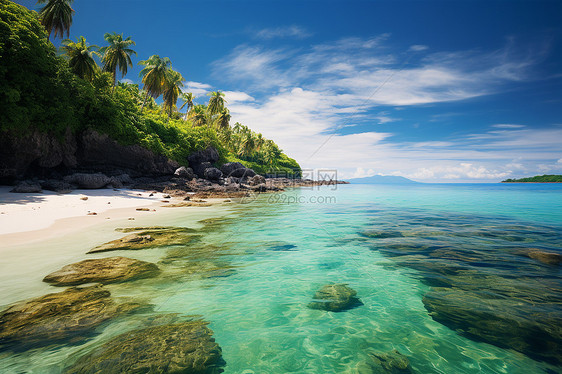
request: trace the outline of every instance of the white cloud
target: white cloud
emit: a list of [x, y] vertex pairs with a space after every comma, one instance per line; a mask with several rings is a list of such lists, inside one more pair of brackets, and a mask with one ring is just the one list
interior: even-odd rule
[[496, 128], [513, 129], [521, 128], [525, 127], [524, 125], [514, 124], [494, 124], [496, 125], [492, 125], [492, 127]]
[[[402, 65], [402, 53], [392, 53], [384, 46], [389, 34], [370, 39], [350, 38], [315, 46], [306, 51], [267, 49], [245, 45], [235, 48], [230, 55], [213, 64], [215, 75], [228, 78], [245, 89], [227, 98], [233, 121], [238, 121], [276, 141], [285, 152], [307, 169], [336, 168], [341, 179], [378, 174], [400, 175], [423, 181], [495, 181], [512, 176], [513, 171], [536, 170], [536, 165], [561, 165], [560, 156], [562, 128], [532, 130], [522, 125], [503, 123], [492, 125], [492, 131], [443, 139], [415, 142], [398, 142], [393, 133], [378, 131], [376, 126], [397, 120], [384, 106], [406, 106], [456, 101], [497, 92], [504, 83], [525, 78], [532, 62], [524, 59], [516, 63], [510, 58], [511, 52], [508, 48], [488, 54], [478, 54], [472, 51], [428, 55], [417, 64]], [[359, 133], [340, 132], [344, 128], [352, 128], [359, 124], [373, 126], [367, 130], [357, 127]], [[419, 46], [416, 53], [427, 53]], [[463, 113], [444, 113], [450, 117]]]
[[238, 91], [222, 91], [225, 95], [225, 99], [229, 105], [230, 104], [241, 102], [256, 101], [254, 100], [256, 99], [244, 92]]
[[411, 51], [415, 51], [415, 52], [427, 50], [429, 47], [425, 45], [413, 45], [408, 49]]
[[277, 38], [292, 38], [301, 39], [306, 38], [312, 35], [305, 29], [299, 26], [293, 25], [289, 26], [272, 28], [266, 28], [259, 31], [255, 33], [255, 37], [259, 39], [265, 39], [265, 40]]
[[186, 92], [190, 92], [194, 94], [196, 97], [200, 97], [204, 96], [209, 92], [211, 91], [212, 87], [211, 85], [203, 83], [191, 81], [188, 81], [185, 85], [182, 91]]
[[118, 81], [120, 82], [130, 84], [134, 84], [134, 83], [131, 79], [125, 78], [123, 78]]

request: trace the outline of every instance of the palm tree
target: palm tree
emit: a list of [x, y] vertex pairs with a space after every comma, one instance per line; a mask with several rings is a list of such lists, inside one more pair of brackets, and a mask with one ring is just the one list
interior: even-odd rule
[[94, 50], [99, 47], [95, 45], [89, 45], [84, 37], [82, 36], [77, 38], [77, 42], [74, 42], [70, 39], [64, 39], [60, 48], [61, 54], [68, 58], [70, 69], [77, 75], [83, 79], [90, 81], [92, 81], [99, 71], [99, 67], [93, 57], [98, 56], [99, 58], [99, 53]]
[[220, 91], [216, 91], [208, 94], [208, 96], [210, 96], [208, 107], [207, 109], [209, 114], [212, 116], [213, 115], [218, 114], [224, 109], [226, 101], [224, 98], [224, 94]]
[[157, 55], [153, 55], [147, 60], [140, 61], [138, 64], [144, 66], [140, 73], [144, 85], [144, 89], [146, 92], [145, 98], [141, 107], [141, 113], [145, 105], [149, 95], [156, 99], [164, 90], [164, 86], [166, 78], [171, 67], [171, 61], [166, 57], [162, 58]]
[[65, 31], [69, 38], [69, 30], [72, 23], [72, 18], [74, 11], [70, 5], [74, 0], [37, 0], [38, 4], [47, 4], [40, 10], [39, 14], [42, 24], [49, 33], [49, 38], [54, 29], [54, 38], [58, 37], [63, 38]]
[[111, 72], [113, 76], [113, 84], [115, 87], [116, 83], [117, 70], [118, 68], [123, 78], [127, 74], [128, 68], [133, 66], [131, 59], [131, 55], [137, 55], [136, 51], [130, 48], [131, 45], [136, 45], [134, 41], [132, 41], [130, 37], [123, 39], [123, 34], [118, 34], [114, 32], [112, 33], [106, 33], [103, 38], [110, 44], [100, 49], [100, 51], [103, 55], [102, 61], [104, 65], [102, 70]]
[[183, 107], [187, 105], [187, 108], [186, 113], [184, 119], [186, 122], [189, 113], [190, 111], [193, 107], [194, 106], [193, 101], [196, 97], [190, 92], [188, 93], [182, 93], [180, 96], [183, 101], [184, 101], [180, 108], [180, 110], [184, 108]]
[[183, 87], [183, 83], [185, 80], [182, 75], [178, 72], [173, 70], [169, 70], [164, 82], [163, 99], [163, 107], [168, 110], [168, 114], [171, 118], [172, 111], [176, 105], [179, 96], [181, 92], [181, 87]]
[[229, 128], [230, 119], [231, 117], [228, 109], [227, 108], [223, 108], [218, 117], [216, 123], [218, 128], [223, 130]]
[[206, 124], [206, 108], [202, 105], [197, 105], [193, 107], [193, 108], [190, 112], [189, 116], [192, 120], [193, 127], [194, 126], [202, 126]]

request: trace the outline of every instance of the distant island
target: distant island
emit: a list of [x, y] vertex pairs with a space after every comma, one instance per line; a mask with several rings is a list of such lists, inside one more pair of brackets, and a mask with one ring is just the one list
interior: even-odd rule
[[349, 179], [348, 181], [353, 184], [409, 184], [420, 183], [400, 176], [387, 176], [375, 175], [375, 176], [360, 178]]
[[501, 182], [504, 183], [562, 183], [562, 175], [541, 175], [543, 176], [538, 176], [516, 179], [507, 179]]

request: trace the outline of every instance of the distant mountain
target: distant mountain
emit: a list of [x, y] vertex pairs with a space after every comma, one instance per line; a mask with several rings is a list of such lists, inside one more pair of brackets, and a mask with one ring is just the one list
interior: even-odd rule
[[376, 175], [374, 176], [361, 178], [347, 179], [352, 184], [410, 184], [419, 183], [412, 180], [399, 176], [386, 176]]
[[503, 183], [562, 183], [562, 175], [544, 175], [540, 176], [537, 176], [518, 179], [508, 179], [501, 182]]

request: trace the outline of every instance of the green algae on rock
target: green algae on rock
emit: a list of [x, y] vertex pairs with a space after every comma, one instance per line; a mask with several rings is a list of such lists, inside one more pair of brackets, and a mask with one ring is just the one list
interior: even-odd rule
[[109, 257], [111, 258], [94, 259], [90, 259], [65, 266], [61, 269], [46, 276], [43, 281], [56, 286], [71, 286], [95, 282], [104, 284], [113, 283], [117, 283], [156, 276], [160, 271], [157, 265], [148, 262], [122, 257]]
[[105, 322], [120, 315], [141, 309], [142, 305], [135, 303], [125, 303], [117, 304], [111, 297], [110, 292], [99, 286], [92, 286], [83, 288], [70, 288], [62, 292], [49, 294], [15, 305], [0, 313], [0, 349], [24, 350], [62, 342], [70, 344], [78, 343], [95, 334], [95, 329]]
[[386, 353], [369, 353], [369, 358], [357, 366], [357, 374], [406, 374], [413, 373], [408, 358], [395, 349]]
[[317, 309], [336, 312], [344, 311], [364, 304], [356, 297], [357, 292], [345, 284], [329, 284], [324, 286], [314, 294], [314, 301], [308, 304], [308, 307], [312, 309]]
[[125, 333], [114, 338], [85, 356], [81, 357], [74, 365], [66, 369], [65, 373], [152, 373], [179, 373], [202, 374], [215, 374], [223, 372], [222, 368], [225, 364], [222, 355], [221, 349], [212, 336], [213, 332], [206, 325], [205, 321], [189, 321], [145, 328]]
[[118, 250], [139, 250], [165, 246], [182, 245], [186, 245], [199, 239], [200, 235], [194, 234], [196, 230], [190, 228], [180, 227], [158, 227], [156, 228], [137, 228], [138, 230], [128, 228], [124, 229], [117, 229], [117, 231], [130, 232], [135, 232], [120, 239], [114, 240], [92, 249], [87, 253], [95, 253]]
[[533, 304], [533, 312], [528, 311], [530, 304], [525, 299], [509, 298], [492, 298], [483, 290], [478, 294], [474, 292], [448, 288], [444, 289], [434, 288], [423, 297], [423, 303], [433, 319], [466, 336], [479, 341], [483, 341], [504, 348], [511, 348], [538, 360], [542, 360], [555, 364], [562, 364], [562, 353], [560, 346], [562, 339], [562, 318], [554, 313], [547, 313], [547, 304]]

